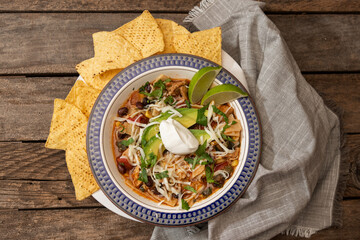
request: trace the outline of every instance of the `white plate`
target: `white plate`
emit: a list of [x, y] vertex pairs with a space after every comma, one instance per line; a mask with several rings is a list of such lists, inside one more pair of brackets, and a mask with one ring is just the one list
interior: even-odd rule
[[[246, 89], [248, 91], [248, 87], [246, 79], [243, 71], [236, 61], [228, 54], [224, 51], [222, 49], [222, 66], [237, 78]], [[140, 222], [140, 221], [130, 216], [124, 212], [122, 211], [111, 202], [105, 195], [101, 190], [99, 190], [93, 194], [92, 195], [96, 200], [108, 209], [117, 214], [128, 219]], [[84, 80], [79, 76], [78, 81], [79, 80]]]

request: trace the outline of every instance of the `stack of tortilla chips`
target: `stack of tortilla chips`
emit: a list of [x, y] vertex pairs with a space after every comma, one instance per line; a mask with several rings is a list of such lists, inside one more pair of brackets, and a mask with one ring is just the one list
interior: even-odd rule
[[66, 151], [66, 161], [75, 189], [76, 199], [81, 200], [86, 198], [99, 189], [90, 169], [86, 149], [86, 134], [87, 122], [93, 105], [101, 90], [116, 74], [129, 65], [139, 60], [156, 54], [171, 53], [187, 53], [203, 57], [221, 65], [221, 31], [220, 27], [193, 33], [188, 32], [185, 28], [172, 21], [164, 19], [156, 19], [146, 10], [140, 16], [111, 32], [98, 32], [93, 34], [93, 39], [95, 56], [80, 63], [75, 67], [85, 82], [77, 80], [65, 100], [55, 98], [54, 109], [49, 135], [45, 147], [55, 149], [61, 149]]

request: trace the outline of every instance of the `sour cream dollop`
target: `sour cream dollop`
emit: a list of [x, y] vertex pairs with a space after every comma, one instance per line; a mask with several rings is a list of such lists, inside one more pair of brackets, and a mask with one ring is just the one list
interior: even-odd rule
[[162, 141], [164, 145], [167, 150], [174, 154], [183, 155], [189, 154], [195, 152], [199, 146], [199, 142], [191, 132], [181, 124], [177, 121], [171, 118], [161, 121], [159, 129], [160, 129], [160, 133]]

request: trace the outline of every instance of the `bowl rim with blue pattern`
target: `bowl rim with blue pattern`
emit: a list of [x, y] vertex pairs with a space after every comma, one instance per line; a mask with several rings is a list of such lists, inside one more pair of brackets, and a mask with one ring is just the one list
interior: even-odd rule
[[[186, 54], [160, 54], [143, 59], [127, 67], [117, 74], [103, 89], [95, 102], [89, 118], [86, 137], [87, 150], [89, 162], [92, 172], [100, 188], [108, 199], [117, 207], [130, 216], [143, 222], [160, 226], [183, 227], [207, 221], [217, 216], [230, 208], [244, 193], [250, 184], [256, 172], [260, 159], [262, 138], [260, 121], [253, 101], [250, 96], [239, 99], [231, 103], [235, 110], [237, 117], [242, 122], [243, 132], [239, 163], [230, 179], [225, 183], [224, 187], [198, 203], [194, 204], [188, 211], [167, 206], [159, 206], [155, 203], [142, 197], [128, 188], [124, 183], [120, 174], [117, 170], [115, 162], [109, 141], [112, 131], [108, 130], [112, 120], [110, 116], [116, 115], [116, 109], [128, 98], [129, 94], [150, 79], [155, 79], [156, 74], [162, 73], [190, 79], [196, 71], [204, 67], [220, 66], [209, 60], [197, 56]], [[223, 67], [216, 79], [217, 84], [230, 83], [239, 87], [244, 91], [248, 93], [245, 87], [229, 72]]]

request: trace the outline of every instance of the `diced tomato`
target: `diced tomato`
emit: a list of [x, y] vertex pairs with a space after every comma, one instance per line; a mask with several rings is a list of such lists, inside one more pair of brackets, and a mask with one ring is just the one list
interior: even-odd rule
[[[132, 121], [135, 121], [136, 119], [136, 122], [146, 124], [148, 124], [149, 120], [149, 118], [148, 118], [142, 114], [141, 113], [133, 117], [129, 117], [128, 119]], [[140, 118], [139, 116], [140, 114]]]
[[128, 170], [132, 169], [134, 167], [129, 163], [128, 158], [121, 156], [119, 157], [117, 157], [116, 160], [118, 164], [124, 165], [124, 167]]
[[229, 166], [228, 162], [225, 161], [225, 162], [217, 164], [214, 169], [214, 173], [215, 172], [219, 170], [223, 170], [228, 164]]
[[139, 91], [134, 91], [131, 95], [129, 101], [132, 104], [130, 105], [134, 105], [138, 102], [141, 102], [144, 97], [144, 95], [139, 93]]

